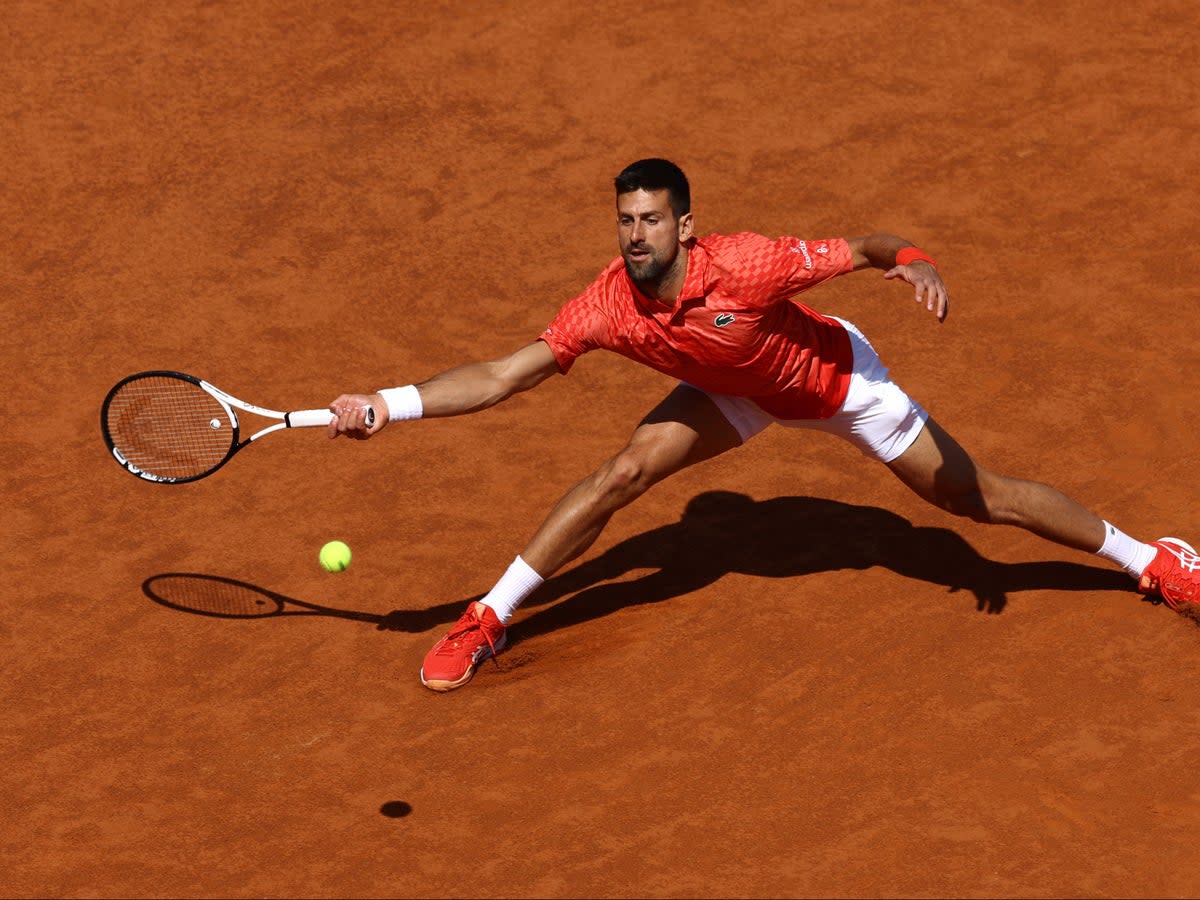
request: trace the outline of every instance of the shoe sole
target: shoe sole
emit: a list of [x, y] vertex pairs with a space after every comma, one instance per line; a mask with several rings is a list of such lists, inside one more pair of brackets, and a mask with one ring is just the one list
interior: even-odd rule
[[468, 668], [462, 677], [456, 681], [434, 680], [426, 680], [423, 665], [420, 671], [420, 679], [423, 685], [431, 690], [438, 692], [447, 692], [462, 686], [470, 681], [479, 665], [503, 650], [507, 643], [506, 633], [502, 633], [500, 637], [494, 644], [494, 653], [491, 647], [484, 647], [482, 656], [472, 664]]

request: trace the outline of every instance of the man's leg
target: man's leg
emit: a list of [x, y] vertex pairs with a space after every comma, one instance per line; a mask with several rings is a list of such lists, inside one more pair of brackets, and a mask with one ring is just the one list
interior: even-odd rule
[[886, 464], [904, 483], [925, 500], [954, 514], [985, 523], [1016, 525], [1059, 544], [1094, 553], [1099, 550], [1105, 539], [1105, 526], [1103, 520], [1061, 492], [1045, 484], [1002, 476], [978, 466], [955, 440], [930, 417], [917, 438], [899, 457]]
[[505, 626], [519, 604], [548, 576], [592, 545], [614, 513], [645, 493], [653, 484], [686, 467], [715, 456], [741, 444], [741, 436], [706, 394], [688, 385], [678, 385], [639, 425], [624, 448], [590, 475], [571, 488], [554, 507], [523, 551], [482, 601], [471, 604], [457, 624], [427, 655], [421, 673], [422, 682], [433, 690], [447, 691], [469, 682], [477, 665], [502, 649], [506, 641]]
[[687, 385], [678, 385], [637, 427], [625, 448], [580, 482], [559, 501], [520, 555], [544, 579], [584, 552], [597, 539], [613, 513], [637, 499], [654, 484], [688, 466], [716, 456], [741, 444], [740, 436], [707, 395]]
[[1138, 590], [1161, 598], [1176, 609], [1191, 608], [1200, 616], [1200, 557], [1190, 545], [1177, 538], [1162, 538], [1150, 544], [1137, 541], [1052, 487], [1039, 483], [1003, 476], [978, 466], [969, 455], [894, 382], [866, 337], [851, 323], [843, 321], [851, 341], [855, 364], [843, 408], [826, 420], [783, 421], [784, 426], [811, 428], [835, 434], [855, 444], [865, 455], [884, 462], [905, 484], [929, 502], [952, 513], [987, 523], [999, 523], [1019, 526], [1056, 543], [1093, 553], [1118, 565], [1138, 581]]
[[911, 446], [887, 465], [902, 481], [927, 501], [948, 511], [980, 522], [1015, 525], [1056, 543], [1096, 554], [1117, 564], [1137, 580], [1139, 591], [1160, 598], [1173, 608], [1194, 613], [1200, 604], [1200, 557], [1191, 545], [1177, 538], [1161, 538], [1150, 544], [1136, 541], [1056, 489], [1040, 483], [1003, 476], [977, 466], [967, 453], [931, 418]]

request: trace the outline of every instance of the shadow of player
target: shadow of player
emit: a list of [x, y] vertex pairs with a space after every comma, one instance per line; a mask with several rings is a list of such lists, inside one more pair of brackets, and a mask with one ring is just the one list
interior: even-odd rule
[[[1005, 609], [1009, 594], [1026, 590], [1098, 591], [1133, 590], [1132, 580], [1122, 571], [1067, 562], [1003, 563], [984, 558], [956, 533], [944, 528], [918, 527], [889, 510], [812, 497], [781, 497], [758, 501], [736, 492], [709, 491], [692, 498], [679, 521], [629, 538], [596, 557], [546, 581], [521, 608], [547, 607], [518, 622], [522, 639], [599, 618], [627, 606], [661, 602], [697, 591], [732, 573], [768, 578], [788, 578], [834, 571], [885, 568], [909, 578], [973, 594], [976, 610], [996, 615]], [[386, 630], [417, 631], [457, 619], [466, 604], [482, 595], [413, 612], [397, 611], [384, 616], [378, 627]], [[617, 584], [603, 583], [643, 568], [655, 570], [639, 578]]]

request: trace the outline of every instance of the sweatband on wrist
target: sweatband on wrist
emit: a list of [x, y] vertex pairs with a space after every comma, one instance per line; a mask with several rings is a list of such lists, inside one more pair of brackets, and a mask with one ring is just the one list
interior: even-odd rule
[[915, 261], [920, 260], [925, 261], [936, 268], [936, 263], [931, 257], [921, 250], [915, 247], [906, 247], [897, 252], [895, 259], [896, 265], [907, 265]]
[[382, 389], [376, 392], [383, 398], [387, 405], [389, 413], [389, 421], [420, 419], [423, 414], [423, 404], [418, 390], [414, 384], [401, 387]]

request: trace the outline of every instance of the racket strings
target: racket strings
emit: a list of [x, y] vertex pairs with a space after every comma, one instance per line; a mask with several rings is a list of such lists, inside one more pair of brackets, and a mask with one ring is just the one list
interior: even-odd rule
[[226, 459], [236, 440], [236, 426], [229, 414], [219, 402], [199, 385], [178, 378], [156, 375], [127, 382], [112, 398], [107, 409], [107, 428], [114, 447], [129, 464], [150, 475], [173, 479], [194, 477], [217, 467]]

